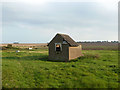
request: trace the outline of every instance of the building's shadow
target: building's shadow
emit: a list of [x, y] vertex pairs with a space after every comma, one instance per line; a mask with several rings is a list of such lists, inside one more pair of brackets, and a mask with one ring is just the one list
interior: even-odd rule
[[[19, 60], [17, 61], [22, 60], [37, 60], [38, 62], [38, 60], [42, 61], [55, 62], [64, 62], [66, 61], [54, 60], [50, 60], [48, 59], [48, 55], [34, 55], [30, 56], [26, 56], [20, 57], [13, 56], [15, 57], [12, 56], [2, 57], [3, 60], [7, 59], [8, 60]], [[67, 61], [70, 62], [75, 62], [79, 60], [70, 60], [72, 61]]]
[[43, 56], [39, 55], [41, 56], [37, 55], [32, 55], [34, 56], [22, 56], [24, 57], [11, 56], [2, 57], [3, 60], [12, 60], [10, 61], [15, 60], [19, 60], [17, 61], [24, 60], [28, 60], [26, 61], [31, 60], [29, 61], [33, 60], [37, 60], [38, 62], [38, 60], [42, 61], [55, 62], [65, 62], [63, 61], [54, 61], [56, 60], [52, 61], [54, 60], [49, 60], [48, 57], [48, 55], [41, 55]]
[[30, 56], [23, 56], [21, 57], [17, 56], [19, 57], [15, 56], [10, 56], [2, 57], [3, 61], [4, 59], [11, 60], [36, 60], [47, 61], [48, 60], [48, 56], [46, 55], [38, 56], [40, 55], [34, 55]]

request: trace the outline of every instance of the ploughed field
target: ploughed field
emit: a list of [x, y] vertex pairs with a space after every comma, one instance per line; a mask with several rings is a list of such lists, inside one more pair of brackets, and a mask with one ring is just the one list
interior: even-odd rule
[[38, 49], [29, 50], [25, 49], [20, 49], [20, 52], [16, 53], [15, 51], [18, 49], [11, 49], [3, 50], [2, 53], [2, 84], [3, 88], [117, 88], [118, 86], [118, 73], [120, 72], [118, 68], [118, 51], [116, 50], [84, 50], [81, 52], [85, 55], [69, 62], [65, 62], [49, 61], [48, 58], [48, 49], [46, 48], [40, 48]]

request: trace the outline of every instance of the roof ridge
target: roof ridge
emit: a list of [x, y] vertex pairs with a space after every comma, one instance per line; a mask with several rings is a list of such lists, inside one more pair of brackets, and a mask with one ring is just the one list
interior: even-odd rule
[[64, 34], [58, 33], [57, 34], [62, 35], [66, 35], [68, 34]]
[[71, 46], [78, 46], [78, 43], [73, 40], [69, 35], [65, 34], [57, 34], [60, 35], [66, 42], [67, 40], [67, 43]]

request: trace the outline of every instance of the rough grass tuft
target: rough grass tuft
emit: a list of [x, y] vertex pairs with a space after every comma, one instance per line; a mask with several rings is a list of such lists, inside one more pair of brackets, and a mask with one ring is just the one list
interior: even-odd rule
[[89, 53], [85, 54], [82, 56], [78, 58], [81, 59], [85, 59], [85, 58], [89, 59], [90, 58], [95, 59], [99, 59], [100, 57], [100, 55], [98, 54], [87, 54]]

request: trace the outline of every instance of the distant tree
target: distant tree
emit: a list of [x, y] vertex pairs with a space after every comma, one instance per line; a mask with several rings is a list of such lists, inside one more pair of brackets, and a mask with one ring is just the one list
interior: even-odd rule
[[8, 48], [12, 48], [12, 44], [8, 44], [7, 47]]

